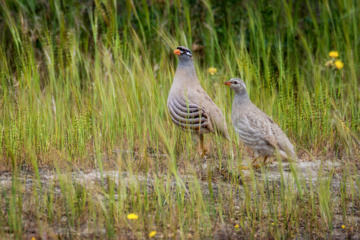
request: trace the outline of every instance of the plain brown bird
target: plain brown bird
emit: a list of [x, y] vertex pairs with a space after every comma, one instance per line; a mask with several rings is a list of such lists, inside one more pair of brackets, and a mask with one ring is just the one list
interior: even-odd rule
[[252, 103], [247, 92], [245, 83], [241, 79], [233, 78], [223, 84], [230, 86], [234, 90], [235, 94], [232, 106], [232, 120], [234, 128], [240, 139], [255, 152], [255, 157], [252, 163], [253, 165], [255, 163], [258, 157], [264, 157], [264, 164], [266, 163], [266, 159], [274, 154], [277, 149], [282, 158], [290, 158], [293, 160], [297, 159], [293, 146], [286, 135], [280, 128], [271, 118]]
[[187, 47], [179, 46], [174, 52], [174, 54], [178, 55], [179, 61], [171, 88], [168, 97], [167, 106], [173, 122], [178, 126], [185, 130], [189, 130], [197, 135], [200, 139], [200, 147], [203, 155], [205, 155], [207, 151], [204, 147], [203, 140], [203, 134], [210, 133], [217, 133], [223, 136], [225, 139], [230, 140], [225, 119], [221, 111], [200, 85], [196, 73], [192, 53]]

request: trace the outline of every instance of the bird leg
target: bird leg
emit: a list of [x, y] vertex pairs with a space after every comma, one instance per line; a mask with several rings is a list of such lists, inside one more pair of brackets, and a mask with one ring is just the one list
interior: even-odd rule
[[[254, 157], [252, 163], [253, 168], [260, 168], [260, 165], [259, 164], [255, 164], [257, 160], [258, 157]], [[266, 166], [266, 161], [268, 157], [269, 156], [265, 156], [263, 161], [263, 165]], [[243, 166], [242, 169], [247, 170], [248, 168], [249, 167]]]
[[268, 157], [269, 156], [265, 156], [263, 162], [264, 166], [266, 166], [266, 161]]
[[203, 157], [209, 153], [209, 151], [206, 147], [205, 149], [204, 142], [204, 137], [202, 134], [198, 135], [200, 140], [199, 146], [201, 148], [199, 149], [198, 150], [200, 154], [202, 158]]
[[[257, 157], [254, 157], [253, 161], [252, 162], [252, 166], [255, 168], [259, 168], [260, 167], [259, 164], [255, 164], [255, 163], [257, 159]], [[244, 166], [240, 167], [244, 170], [248, 170], [250, 168], [246, 166]]]
[[255, 156], [252, 162], [252, 166], [255, 168], [259, 168], [261, 166], [259, 164], [255, 164], [257, 160], [257, 156], [256, 158]]

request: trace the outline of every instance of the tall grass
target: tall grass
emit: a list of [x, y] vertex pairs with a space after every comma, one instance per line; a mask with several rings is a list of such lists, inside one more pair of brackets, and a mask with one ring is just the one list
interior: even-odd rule
[[[273, 6], [262, 2], [227, 3], [223, 5], [215, 2], [205, 1], [190, 5], [185, 0], [172, 3], [150, 2], [144, 1], [119, 3], [95, 1], [91, 5], [77, 2], [2, 1], [1, 78], [2, 85], [1, 138], [1, 152], [8, 167], [12, 158], [22, 164], [32, 153], [39, 157], [39, 164], [49, 163], [47, 155], [58, 154], [65, 158], [77, 161], [95, 150], [111, 152], [114, 148], [140, 148], [140, 152], [149, 147], [159, 148], [159, 139], [155, 126], [159, 124], [170, 131], [175, 132], [166, 112], [165, 101], [175, 69], [175, 60], [170, 51], [178, 44], [190, 46], [195, 43], [201, 47], [194, 54], [201, 83], [228, 116], [231, 105], [231, 93], [221, 86], [222, 82], [231, 77], [238, 76], [245, 80], [250, 90], [251, 99], [278, 122], [300, 147], [317, 150], [338, 151], [347, 147], [340, 139], [347, 137], [337, 133], [349, 128], [355, 135], [359, 133], [358, 62], [359, 37], [357, 33], [359, 20], [355, 14], [359, 7], [357, 1], [341, 1], [318, 5], [313, 3], [289, 3], [275, 0]], [[345, 67], [340, 71], [324, 68], [330, 50], [338, 50]], [[205, 70], [212, 66], [218, 68], [218, 74], [212, 77]], [[341, 120], [344, 124], [334, 125], [334, 120]]]
[[[178, 168], [183, 164], [184, 174], [197, 174], [191, 166], [201, 161], [197, 155], [190, 136], [176, 128], [167, 114], [166, 100], [176, 68], [176, 60], [171, 51], [178, 45], [193, 46], [195, 62], [201, 84], [225, 114], [230, 129], [232, 93], [221, 84], [232, 77], [240, 77], [245, 80], [252, 101], [276, 121], [293, 141], [299, 154], [320, 158], [338, 158], [351, 160], [350, 166], [359, 162], [359, 149], [356, 144], [360, 132], [359, 49], [360, 3], [352, 0], [324, 1], [242, 1], [158, 1], [70, 1], [0, 0], [0, 82], [0, 139], [1, 169], [11, 169], [16, 178], [22, 169], [32, 169], [36, 174], [31, 197], [35, 197], [36, 208], [29, 212], [37, 217], [39, 226], [45, 223], [50, 226], [64, 223], [60, 220], [65, 217], [68, 238], [76, 238], [70, 229], [97, 228], [100, 233], [103, 228], [109, 238], [130, 232], [133, 238], [142, 238], [153, 228], [161, 229], [165, 236], [178, 235], [185, 240], [189, 234], [196, 238], [212, 235], [213, 227], [238, 222], [243, 231], [251, 229], [247, 236], [256, 236], [260, 228], [275, 238], [291, 238], [305, 228], [307, 234], [325, 237], [324, 232], [332, 231], [336, 203], [342, 204], [344, 219], [347, 215], [348, 194], [357, 205], [359, 197], [355, 192], [360, 183], [357, 177], [344, 179], [343, 185], [352, 182], [350, 193], [342, 188], [339, 202], [331, 203], [330, 177], [309, 189], [304, 181], [296, 177], [296, 170], [291, 168], [296, 180], [295, 188], [283, 178], [280, 188], [265, 179], [259, 183], [253, 173], [251, 181], [236, 190], [245, 196], [236, 202], [237, 191], [225, 196], [215, 192], [212, 180], [218, 161], [221, 168], [235, 168], [247, 154], [239, 143], [234, 131], [230, 130], [232, 142], [226, 143], [216, 136], [205, 136], [215, 162], [208, 162], [207, 180], [209, 187], [209, 196], [203, 195], [199, 175], [186, 187]], [[71, 181], [70, 171], [93, 167], [102, 169], [116, 168], [119, 172], [126, 171], [130, 176], [151, 175], [155, 186], [150, 192], [146, 185], [136, 181], [129, 187], [115, 177], [101, 176], [101, 184], [93, 189]], [[8, 227], [15, 237], [20, 238], [26, 234], [22, 219], [22, 183], [14, 180], [10, 194], [3, 191], [0, 201], [8, 212], [0, 212], [0, 224]], [[39, 168], [51, 168], [60, 178], [44, 188], [40, 182]], [[337, 50], [345, 66], [341, 70], [325, 67], [330, 50]], [[125, 219], [127, 212], [136, 212], [142, 217], [136, 222]], [[210, 67], [216, 67], [219, 71], [213, 76], [206, 71]], [[231, 186], [239, 186], [236, 175], [230, 182]], [[173, 188], [171, 175], [175, 178], [177, 188]], [[349, 169], [343, 173], [351, 176]]]

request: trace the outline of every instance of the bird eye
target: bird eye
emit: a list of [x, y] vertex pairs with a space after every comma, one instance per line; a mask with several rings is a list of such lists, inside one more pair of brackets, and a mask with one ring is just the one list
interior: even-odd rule
[[234, 82], [234, 84], [238, 84], [238, 82]]

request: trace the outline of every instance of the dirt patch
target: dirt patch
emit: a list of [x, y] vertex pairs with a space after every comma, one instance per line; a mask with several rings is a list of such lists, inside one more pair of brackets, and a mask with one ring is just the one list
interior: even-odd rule
[[[124, 188], [129, 189], [146, 187], [149, 194], [155, 191], [155, 181], [165, 178], [171, 180], [166, 182], [173, 191], [180, 185], [184, 187], [186, 192], [195, 182], [199, 185], [204, 198], [210, 197], [227, 196], [230, 192], [234, 193], [234, 203], [239, 205], [244, 198], [244, 185], [253, 180], [277, 185], [286, 184], [292, 184], [297, 187], [296, 181], [304, 181], [307, 186], [311, 185], [316, 186], [320, 180], [330, 179], [330, 188], [335, 192], [340, 192], [342, 177], [340, 173], [343, 165], [340, 161], [300, 161], [295, 164], [274, 162], [263, 168], [252, 170], [244, 170], [240, 174], [239, 166], [223, 167], [213, 164], [211, 168], [212, 174], [216, 176], [210, 181], [204, 177], [209, 171], [211, 159], [206, 159], [195, 168], [192, 174], [178, 174], [178, 179], [170, 174], [142, 173], [121, 172], [110, 170], [102, 172], [96, 169], [87, 171], [77, 170], [63, 174], [58, 174], [53, 171], [45, 170], [40, 170], [38, 179], [34, 173], [23, 171], [16, 177], [16, 181], [21, 182], [22, 189], [17, 190], [23, 193], [23, 209], [31, 208], [31, 197], [34, 190], [34, 183], [43, 194], [51, 188], [55, 196], [61, 197], [62, 192], [59, 179], [64, 178], [80, 185], [86, 186], [87, 190], [93, 192], [95, 197], [101, 200], [105, 198], [99, 189], [111, 183], [115, 185], [115, 189]], [[80, 229], [72, 229], [67, 226], [67, 216], [63, 216], [60, 220], [60, 224], [52, 226], [52, 234], [47, 237], [56, 236], [83, 238], [103, 238], [106, 234], [106, 228], [92, 229], [85, 225]], [[215, 238], [226, 239], [234, 239], [249, 236], [245, 234], [244, 230], [235, 231], [231, 224], [220, 223], [212, 234]], [[329, 236], [338, 239], [345, 239], [349, 237], [342, 227], [343, 218], [342, 214], [334, 214], [334, 228]], [[10, 192], [15, 177], [7, 171], [0, 174], [0, 187], [3, 192]], [[30, 216], [24, 216], [23, 223], [28, 234], [35, 233], [39, 231]], [[353, 224], [359, 225], [359, 209], [354, 209]], [[229, 182], [231, 178], [238, 178], [239, 184], [235, 185]], [[120, 190], [114, 194], [115, 201], [122, 197]], [[130, 238], [136, 238], [125, 229], [122, 232]], [[359, 234], [351, 234], [352, 239], [360, 238]], [[267, 235], [267, 232], [259, 233], [256, 238]], [[306, 239], [308, 235], [302, 234], [300, 229], [300, 236]], [[8, 237], [12, 238], [13, 234], [7, 228], [9, 232]], [[157, 237], [167, 237], [160, 233]], [[174, 238], [180, 238], [175, 233]], [[353, 177], [359, 177], [359, 175], [354, 175]], [[356, 184], [355, 190], [358, 191]]]

